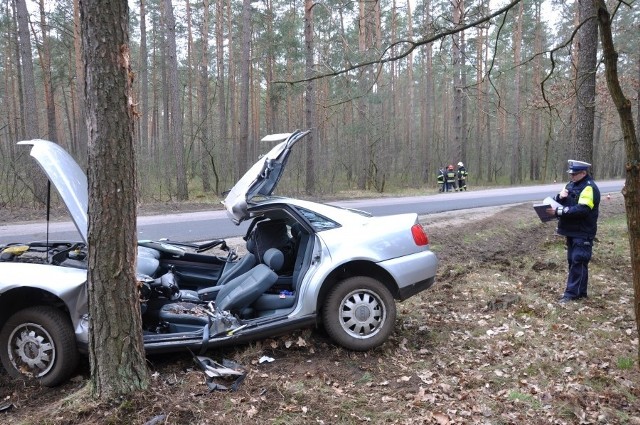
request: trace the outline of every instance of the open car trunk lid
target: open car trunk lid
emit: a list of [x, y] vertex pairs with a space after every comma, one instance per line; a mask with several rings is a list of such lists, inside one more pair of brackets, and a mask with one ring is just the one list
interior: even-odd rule
[[229, 217], [236, 225], [250, 217], [247, 210], [251, 199], [257, 196], [270, 196], [275, 189], [281, 177], [293, 145], [308, 134], [311, 130], [303, 131], [297, 130], [292, 133], [277, 134], [266, 136], [260, 141], [267, 142], [282, 141], [256, 162], [234, 186], [223, 201]]

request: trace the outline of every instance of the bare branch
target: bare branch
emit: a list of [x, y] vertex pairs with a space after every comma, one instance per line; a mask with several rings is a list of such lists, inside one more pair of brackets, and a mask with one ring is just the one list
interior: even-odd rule
[[[462, 26], [439, 33], [433, 36], [420, 39], [416, 41], [408, 40], [399, 40], [386, 47], [378, 59], [359, 63], [333, 72], [320, 74], [310, 77], [289, 81], [272, 81], [276, 84], [293, 84], [300, 83], [332, 76], [336, 76], [344, 74], [354, 70], [376, 64], [380, 65], [401, 59], [407, 56], [419, 47], [433, 42], [463, 31], [470, 28], [475, 27], [492, 19], [508, 11], [523, 0], [513, 0], [500, 9], [491, 14]], [[389, 51], [396, 47], [401, 45], [406, 47], [400, 54], [393, 56], [385, 57]]]

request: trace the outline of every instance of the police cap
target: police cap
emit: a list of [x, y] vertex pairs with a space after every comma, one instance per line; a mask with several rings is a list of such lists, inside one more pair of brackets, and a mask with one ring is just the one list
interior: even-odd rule
[[579, 172], [588, 170], [591, 165], [591, 164], [582, 161], [572, 160], [568, 160], [568, 168], [567, 173], [574, 174]]

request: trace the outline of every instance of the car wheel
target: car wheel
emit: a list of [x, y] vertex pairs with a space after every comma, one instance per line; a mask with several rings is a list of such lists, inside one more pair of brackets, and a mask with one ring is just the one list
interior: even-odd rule
[[390, 292], [380, 281], [367, 277], [360, 276], [347, 279], [338, 284], [328, 295], [323, 310], [323, 323], [328, 334], [336, 343], [346, 348], [357, 351], [364, 351], [378, 346], [385, 342], [392, 332], [396, 316], [396, 309], [395, 302]]
[[5, 324], [0, 333], [0, 359], [7, 372], [13, 377], [37, 381], [46, 386], [55, 386], [67, 380], [76, 368], [78, 361], [78, 355], [73, 328], [67, 315], [54, 307], [39, 306], [21, 310], [14, 314]]

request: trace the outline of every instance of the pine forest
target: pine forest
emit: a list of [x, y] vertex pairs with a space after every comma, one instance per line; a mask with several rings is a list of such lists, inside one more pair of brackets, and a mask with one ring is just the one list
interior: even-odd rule
[[[197, 199], [217, 200], [271, 145], [259, 142], [264, 135], [312, 128], [312, 135], [296, 146], [278, 191], [294, 196], [329, 196], [348, 191], [392, 192], [411, 188], [426, 193], [435, 191], [438, 168], [463, 161], [469, 173], [470, 186], [534, 184], [565, 180], [566, 159], [581, 159], [576, 133], [580, 105], [594, 109], [592, 158], [596, 180], [624, 177], [625, 150], [617, 112], [607, 90], [599, 45], [595, 70], [595, 100], [578, 96], [584, 80], [578, 76], [578, 30], [585, 22], [578, 13], [578, 1], [538, 0], [411, 0], [349, 1], [339, 0], [282, 2], [271, 0], [130, 0], [130, 62], [134, 80], [135, 134], [139, 198], [142, 202]], [[82, 35], [78, 0], [4, 0], [0, 7], [0, 24], [4, 35], [0, 40], [0, 206], [8, 208], [40, 204], [44, 197], [27, 148], [16, 144], [20, 140], [39, 138], [58, 142], [86, 167], [88, 142], [83, 93]], [[640, 115], [640, 5], [636, 1], [610, 2], [621, 84]]]

